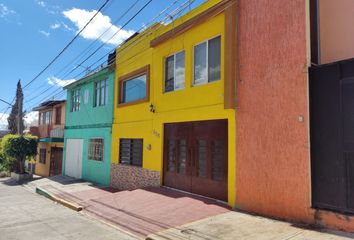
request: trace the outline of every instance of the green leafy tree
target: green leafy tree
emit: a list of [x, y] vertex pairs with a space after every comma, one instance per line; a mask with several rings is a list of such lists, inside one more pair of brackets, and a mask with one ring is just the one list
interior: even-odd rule
[[8, 129], [9, 129], [11, 134], [16, 134], [20, 133], [20, 131], [24, 129], [24, 123], [23, 119], [24, 118], [20, 119], [20, 129], [17, 129], [18, 127], [17, 123], [18, 113], [23, 111], [23, 108], [19, 109], [19, 106], [23, 106], [23, 93], [21, 84], [20, 79], [17, 84], [16, 96], [16, 100], [14, 106], [13, 104], [11, 112], [10, 114], [7, 120], [8, 120]]
[[22, 174], [25, 172], [24, 166], [25, 160], [35, 157], [37, 154], [37, 146], [38, 144], [37, 137], [28, 134], [23, 136], [19, 135], [7, 134], [3, 139], [1, 144], [2, 146], [2, 151], [5, 157], [10, 163], [13, 169], [12, 170]]

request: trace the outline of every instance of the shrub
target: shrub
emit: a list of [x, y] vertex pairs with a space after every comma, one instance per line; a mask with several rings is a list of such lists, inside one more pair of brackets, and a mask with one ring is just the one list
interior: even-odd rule
[[24, 164], [26, 159], [32, 158], [37, 155], [37, 137], [30, 135], [26, 135], [22, 136], [9, 134], [4, 137], [1, 143], [2, 152], [7, 163], [10, 169], [19, 173], [24, 174]]

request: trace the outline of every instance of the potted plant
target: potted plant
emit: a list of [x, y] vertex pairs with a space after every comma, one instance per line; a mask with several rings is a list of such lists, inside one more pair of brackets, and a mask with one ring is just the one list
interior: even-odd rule
[[25, 163], [26, 159], [32, 158], [37, 155], [37, 137], [28, 134], [24, 135], [15, 135], [9, 134], [4, 137], [2, 141], [2, 149], [3, 153], [10, 162], [11, 164], [11, 177], [17, 181], [26, 180], [32, 178], [32, 174], [25, 173]]

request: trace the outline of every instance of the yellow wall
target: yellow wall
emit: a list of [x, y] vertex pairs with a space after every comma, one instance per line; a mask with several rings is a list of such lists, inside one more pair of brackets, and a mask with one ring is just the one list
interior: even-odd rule
[[[158, 25], [140, 34], [140, 38], [132, 38], [130, 46], [127, 42], [128, 47], [117, 48], [116, 87], [120, 77], [144, 66], [150, 64], [150, 98], [149, 102], [123, 107], [117, 107], [119, 95], [117, 88], [115, 98], [114, 122], [112, 132], [112, 163], [118, 163], [119, 157], [119, 138], [144, 138], [143, 161], [143, 168], [158, 171], [163, 175], [163, 129], [164, 123], [222, 119], [228, 119], [228, 158], [228, 202], [230, 206], [235, 206], [235, 144], [235, 110], [224, 110], [224, 14], [222, 13], [205, 22], [192, 28], [186, 32], [152, 48], [149, 47], [150, 40], [162, 33], [181, 23], [181, 19], [167, 27]], [[214, 82], [197, 86], [192, 86], [193, 64], [193, 47], [201, 42], [221, 35], [221, 80]], [[182, 50], [185, 50], [185, 89], [164, 93], [164, 58]], [[185, 16], [183, 21], [205, 10], [219, 1], [209, 1]], [[149, 110], [150, 103], [154, 104], [156, 110], [153, 114]], [[147, 144], [151, 144], [151, 150], [146, 149]]]
[[[51, 151], [51, 147], [58, 147], [63, 148], [63, 143], [39, 143], [37, 149], [38, 153], [36, 157], [35, 173], [38, 175], [46, 177], [50, 176], [49, 175]], [[39, 162], [40, 153], [40, 149], [43, 149], [41, 148], [46, 148], [47, 153], [46, 156], [46, 162], [47, 163], [43, 164]]]

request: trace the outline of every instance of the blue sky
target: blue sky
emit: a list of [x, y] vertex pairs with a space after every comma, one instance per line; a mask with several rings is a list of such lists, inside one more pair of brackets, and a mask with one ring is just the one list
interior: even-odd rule
[[[99, 0], [93, 1], [83, 0], [0, 0], [0, 28], [1, 32], [0, 43], [0, 99], [11, 102], [15, 94], [17, 82], [20, 78], [23, 86], [30, 82], [65, 46], [88, 21], [106, 0]], [[154, 0], [125, 27], [121, 27], [150, 0], [110, 0], [104, 9], [96, 16], [94, 20], [54, 64], [29, 86], [24, 89], [24, 109], [28, 111], [41, 102], [54, 96], [58, 99], [65, 99], [66, 95], [61, 90], [62, 86], [70, 81], [82, 77], [89, 66], [91, 70], [104, 61], [96, 61], [107, 54], [129, 35], [152, 23], [153, 18], [157, 17], [164, 9], [169, 8], [154, 21], [165, 21], [169, 18], [166, 14], [173, 15], [183, 7], [184, 13], [204, 2], [206, 0], [190, 0], [192, 6], [188, 6], [188, 0]], [[7, 116], [5, 112], [8, 106], [0, 101], [0, 129], [6, 122]], [[94, 51], [103, 44], [105, 45], [95, 54], [78, 68], [78, 64]], [[35, 119], [36, 115], [31, 113], [27, 117], [28, 122]], [[122, 14], [132, 6], [131, 10], [121, 19]], [[100, 35], [107, 30], [101, 38]], [[115, 37], [111, 37], [118, 31]]]

